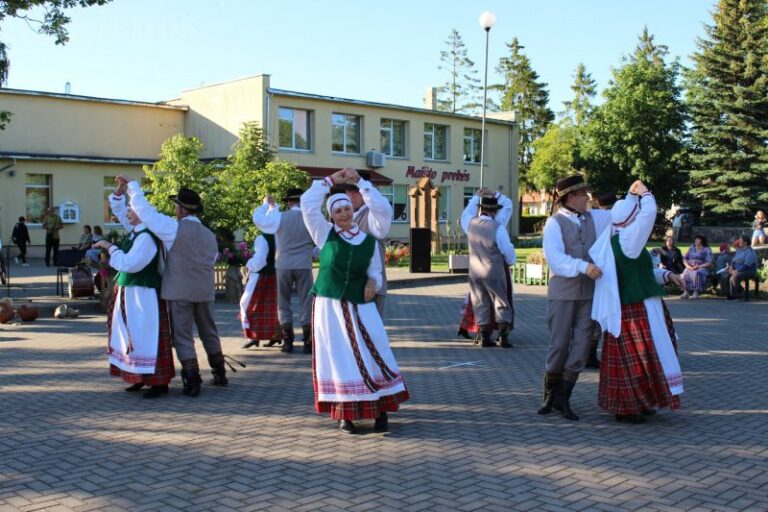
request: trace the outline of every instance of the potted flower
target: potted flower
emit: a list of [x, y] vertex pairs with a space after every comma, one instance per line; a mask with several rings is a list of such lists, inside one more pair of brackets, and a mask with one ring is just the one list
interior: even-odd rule
[[540, 281], [545, 279], [544, 272], [544, 267], [546, 263], [543, 251], [537, 251], [532, 253], [526, 258], [525, 271], [525, 275], [526, 283], [530, 284], [532, 280]]
[[216, 260], [218, 262], [223, 262], [228, 264], [225, 276], [225, 294], [227, 302], [238, 303], [243, 293], [243, 281], [242, 268], [252, 255], [246, 243], [242, 242], [236, 244], [233, 242], [222, 246]]

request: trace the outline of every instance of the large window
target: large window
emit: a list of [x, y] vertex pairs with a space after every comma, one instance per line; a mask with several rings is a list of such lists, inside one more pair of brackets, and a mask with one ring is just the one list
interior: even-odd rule
[[360, 154], [360, 117], [358, 116], [334, 113], [332, 116], [332, 151], [340, 153], [355, 154]]
[[474, 187], [464, 187], [463, 198], [463, 206], [465, 209], [467, 205], [471, 199], [476, 193], [479, 189], [480, 188]]
[[25, 215], [27, 222], [32, 224], [41, 223], [47, 209], [52, 205], [51, 200], [51, 175], [39, 174], [26, 174], [25, 201]]
[[389, 186], [381, 187], [378, 189], [383, 196], [389, 201], [393, 209], [393, 222], [409, 222], [408, 199], [408, 185], [391, 185]]
[[279, 109], [279, 148], [293, 150], [311, 150], [310, 112], [306, 110], [281, 107]]
[[381, 135], [381, 152], [391, 157], [406, 157], [406, 122], [397, 120], [387, 119], [382, 119], [380, 131]]
[[110, 208], [109, 197], [114, 191], [115, 187], [115, 177], [103, 177], [103, 224], [119, 224], [119, 220], [113, 215]]
[[481, 155], [481, 130], [464, 128], [463, 145], [463, 160], [467, 163], [480, 163]]
[[424, 132], [424, 158], [428, 160], [447, 160], [447, 144], [448, 126], [429, 123], [425, 123]]

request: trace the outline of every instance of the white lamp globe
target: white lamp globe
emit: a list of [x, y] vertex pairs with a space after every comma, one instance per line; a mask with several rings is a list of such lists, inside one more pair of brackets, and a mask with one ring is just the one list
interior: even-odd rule
[[496, 22], [496, 15], [489, 11], [485, 11], [480, 15], [479, 19], [479, 23], [482, 28], [486, 30], [490, 30], [494, 26]]

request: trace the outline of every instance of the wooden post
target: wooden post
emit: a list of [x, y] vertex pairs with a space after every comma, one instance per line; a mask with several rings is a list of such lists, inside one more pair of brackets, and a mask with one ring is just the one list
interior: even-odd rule
[[432, 238], [432, 254], [438, 254], [440, 251], [440, 237], [439, 222], [440, 218], [439, 205], [439, 200], [441, 193], [439, 188], [435, 188], [430, 192], [431, 204], [431, 222], [430, 227], [433, 235]]

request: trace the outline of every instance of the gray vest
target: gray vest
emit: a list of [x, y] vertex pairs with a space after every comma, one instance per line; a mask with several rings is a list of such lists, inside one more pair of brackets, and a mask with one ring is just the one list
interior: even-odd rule
[[214, 261], [219, 248], [214, 233], [198, 222], [183, 219], [179, 224], [176, 238], [167, 254], [166, 265], [162, 275], [161, 298], [168, 300], [180, 300], [194, 302], [210, 302], [215, 300], [215, 288]]
[[469, 251], [469, 278], [483, 279], [489, 277], [499, 277], [504, 276], [505, 260], [503, 255], [499, 249], [496, 240], [496, 234], [500, 226], [495, 220], [476, 217], [470, 221], [467, 235]]
[[[583, 220], [579, 226], [560, 215], [554, 215], [553, 219], [558, 222], [561, 230], [565, 251], [569, 256], [587, 261], [592, 262], [588, 252], [596, 240], [596, 231], [594, 221], [590, 212], [586, 212]], [[596, 282], [584, 274], [568, 278], [555, 275], [551, 271], [547, 294], [548, 300], [592, 300]]]
[[281, 212], [280, 224], [275, 236], [275, 269], [282, 270], [312, 269], [312, 256], [314, 243], [304, 223], [301, 211], [293, 209]]
[[[386, 295], [387, 289], [386, 267], [385, 262], [385, 241], [383, 240], [376, 239], [380, 257], [382, 270], [382, 286], [376, 293], [379, 295]], [[368, 218], [371, 209], [366, 207], [363, 211], [359, 213], [359, 217], [355, 221], [362, 232], [370, 234]]]

